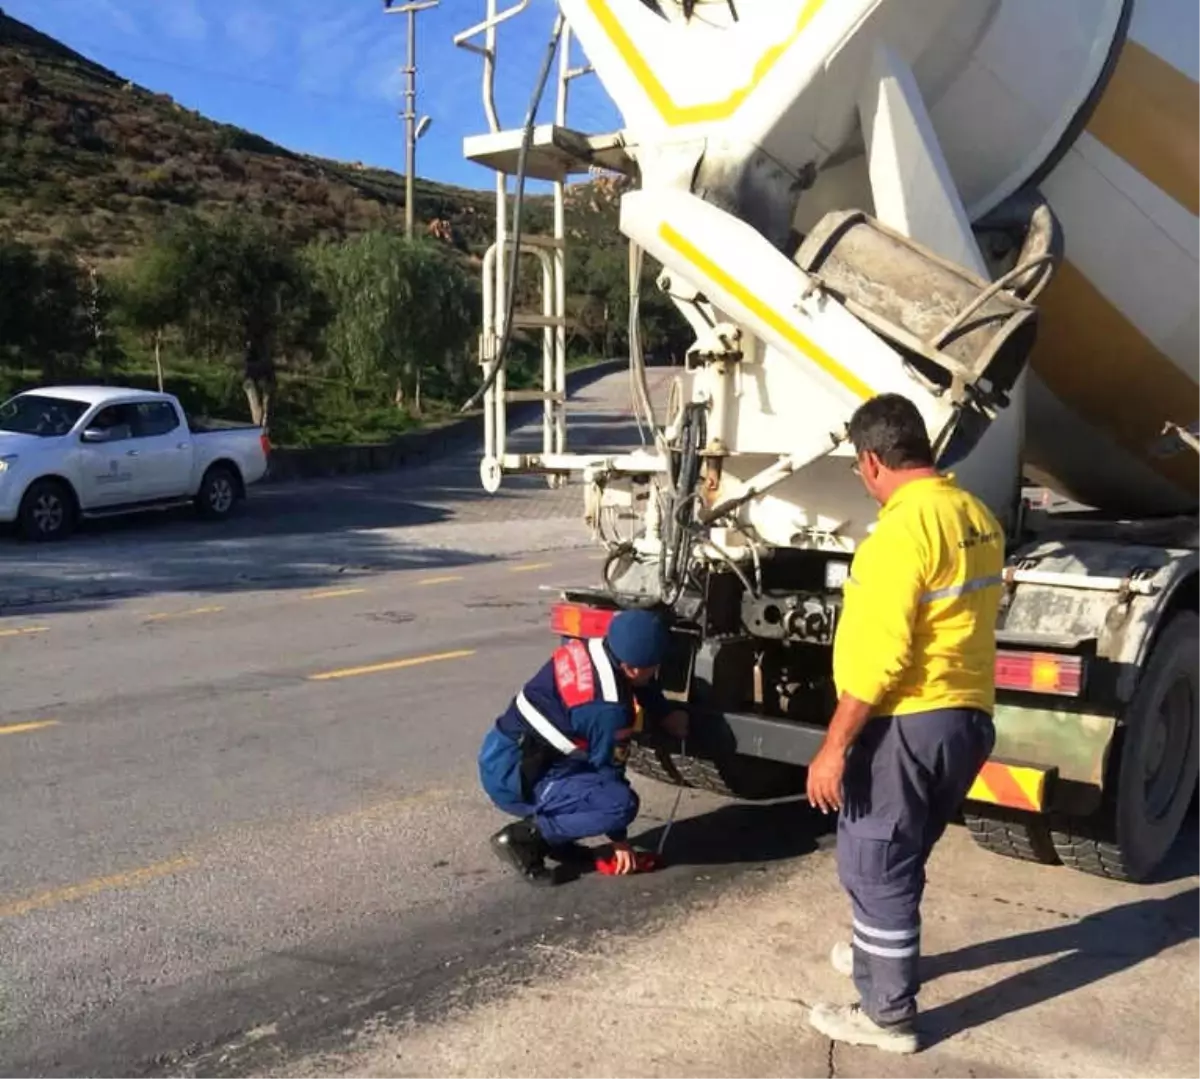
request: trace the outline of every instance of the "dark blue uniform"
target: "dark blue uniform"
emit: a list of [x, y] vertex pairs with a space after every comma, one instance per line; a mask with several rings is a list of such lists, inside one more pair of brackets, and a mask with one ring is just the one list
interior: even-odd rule
[[843, 782], [844, 804], [838, 823], [837, 856], [839, 879], [852, 900], [854, 977], [865, 1013], [881, 1025], [903, 1023], [915, 1017], [921, 932], [920, 907], [924, 889], [926, 863], [933, 848], [961, 806], [980, 768], [994, 748], [995, 732], [991, 716], [980, 709], [960, 708], [870, 719], [848, 754]]
[[481, 785], [498, 808], [520, 818], [532, 817], [544, 841], [556, 846], [599, 834], [620, 842], [639, 811], [639, 799], [624, 776], [629, 739], [639, 723], [639, 708], [651, 722], [663, 717], [669, 708], [658, 687], [632, 688], [602, 640], [595, 638], [587, 642], [573, 640], [562, 646], [516, 695], [485, 738], [478, 759]]

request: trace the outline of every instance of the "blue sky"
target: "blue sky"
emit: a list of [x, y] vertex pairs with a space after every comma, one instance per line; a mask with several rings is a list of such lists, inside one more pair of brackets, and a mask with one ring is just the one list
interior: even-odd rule
[[[383, 14], [383, 0], [3, 0], [3, 10], [136, 82], [215, 119], [236, 124], [299, 151], [402, 170], [403, 164], [402, 90], [406, 16]], [[418, 175], [475, 187], [491, 187], [491, 173], [462, 159], [461, 138], [487, 130], [481, 100], [482, 58], [453, 46], [453, 35], [484, 18], [485, 0], [441, 0], [440, 7], [418, 14], [418, 110], [434, 120], [418, 148]], [[521, 125], [553, 22], [555, 0], [532, 0], [528, 11], [500, 27], [497, 107], [504, 127]], [[619, 117], [594, 75], [574, 81], [568, 125], [583, 130], [611, 130], [620, 126]], [[553, 83], [549, 83], [541, 119], [552, 117]]]

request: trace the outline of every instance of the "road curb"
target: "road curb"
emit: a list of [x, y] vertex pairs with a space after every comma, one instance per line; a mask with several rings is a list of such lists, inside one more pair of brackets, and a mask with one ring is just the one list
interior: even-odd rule
[[[441, 425], [403, 434], [386, 443], [271, 450], [267, 475], [259, 482], [273, 483], [395, 470], [429, 462], [474, 442], [481, 443], [483, 435], [483, 413], [477, 413]], [[627, 366], [625, 359], [603, 361], [567, 372], [566, 380], [568, 396]], [[540, 403], [532, 402], [509, 408], [509, 423], [514, 427], [535, 419], [541, 411]]]

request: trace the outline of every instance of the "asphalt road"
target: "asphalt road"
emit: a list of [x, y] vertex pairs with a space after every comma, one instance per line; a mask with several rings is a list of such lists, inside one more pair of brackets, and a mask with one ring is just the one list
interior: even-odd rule
[[[44, 576], [48, 602], [14, 601], [0, 611], [0, 868], [0, 1074], [241, 1074], [320, 1059], [316, 1074], [350, 1066], [340, 1054], [365, 1034], [407, 1024], [436, 1031], [447, 1014], [478, 1013], [489, 1032], [485, 1057], [475, 1027], [456, 1046], [432, 1033], [414, 1073], [557, 1070], [531, 1053], [563, 973], [547, 962], [604, 940], [650, 949], [645, 932], [720, 913], [727, 922], [695, 933], [665, 969], [682, 994], [702, 976], [729, 986], [749, 975], [736, 954], [718, 971], [706, 959], [707, 942], [748, 934], [740, 948], [795, 935], [818, 951], [845, 912], [835, 892], [826, 826], [800, 805], [735, 806], [692, 792], [683, 798], [664, 873], [620, 882], [590, 874], [551, 892], [533, 892], [492, 859], [485, 840], [502, 822], [477, 789], [474, 754], [490, 721], [549, 648], [546, 587], [594, 580], [599, 567], [579, 520], [579, 492], [515, 482], [499, 500], [481, 495], [470, 454], [428, 468], [359, 479], [260, 490], [231, 528], [213, 531], [181, 515], [99, 526], [50, 552], [0, 546], [0, 599]], [[1069, 924], [1131, 901], [1130, 892], [1078, 877], [1036, 877], [973, 851], [957, 835], [937, 900], [970, 944], [982, 933], [978, 909], [999, 929], [1002, 911]], [[1147, 992], [1174, 986], [1152, 1011], [1156, 1023], [1195, 1009], [1194, 835], [1163, 895], [1190, 900]], [[608, 411], [624, 385], [616, 379], [588, 394], [593, 443], [628, 441], [630, 430]], [[1160, 918], [1119, 922], [1132, 967], [1162, 952]], [[639, 780], [644, 810], [637, 829], [654, 844], [676, 792]], [[631, 1056], [622, 1068], [660, 1074], [705, 1044], [686, 1028], [677, 1047], [656, 1045], [666, 1064]], [[488, 1010], [524, 994], [527, 1026], [497, 1025]], [[1082, 1013], [1108, 1006], [1078, 979], [1060, 994]], [[827, 1048], [810, 1039], [781, 1075], [824, 1064]], [[713, 1074], [752, 1074], [752, 1056], [688, 1065]], [[1086, 1023], [1064, 1040], [1064, 1055], [1095, 1037]], [[1003, 1055], [987, 1040], [972, 1066], [993, 1067]], [[1001, 905], [1013, 886], [1032, 914]], [[610, 1009], [626, 990], [619, 979], [603, 990]], [[359, 1073], [377, 1075], [394, 1066], [372, 1057]]]
[[[421, 1001], [460, 970], [518, 954], [546, 933], [594, 931], [719, 888], [724, 880], [813, 844], [804, 828], [768, 842], [737, 843], [751, 817], [723, 825], [730, 842], [703, 850], [703, 871], [689, 867], [686, 834], [676, 871], [625, 889], [602, 877], [583, 879], [538, 902], [491, 857], [485, 838], [501, 822], [476, 789], [473, 758], [480, 738], [521, 677], [542, 662], [550, 641], [539, 583], [585, 579], [597, 564], [574, 557], [389, 574], [363, 586], [127, 601], [97, 612], [48, 615], [44, 632], [0, 639], [5, 676], [0, 773], [5, 809], [0, 827], [0, 956], [0, 1072], [7, 1074], [124, 1074], [179, 1067], [185, 1058], [267, 1027], [297, 1047], [336, 1033], [365, 1009]], [[652, 829], [670, 807], [671, 792], [652, 787], [643, 820]], [[718, 810], [716, 801], [689, 799], [688, 815]], [[223, 1070], [218, 1059], [205, 1056], [202, 1070]]]
[[[476, 563], [517, 553], [590, 546], [589, 536], [581, 524], [584, 500], [578, 483], [552, 492], [539, 477], [508, 477], [496, 495], [485, 495], [479, 482], [479, 448], [468, 449], [428, 465], [394, 471], [307, 482], [256, 485], [235, 517], [218, 525], [197, 520], [190, 508], [87, 522], [80, 533], [65, 543], [34, 546], [0, 534], [0, 614], [19, 614], [22, 609], [91, 609], [131, 595], [174, 595], [199, 589], [226, 592], [265, 587], [316, 587], [364, 574]], [[588, 452], [630, 448], [639, 441], [628, 411], [628, 375], [609, 375], [577, 391], [570, 404], [570, 448]], [[518, 453], [540, 447], [540, 426], [514, 429], [508, 448]], [[666, 368], [651, 370], [653, 390], [661, 397], [673, 371]]]
[[[0, 618], [0, 789], [0, 1074], [130, 1074], [159, 1071], [237, 1072], [257, 1059], [247, 1046], [288, 1054], [336, 1043], [344, 1029], [385, 1008], [430, 1008], [469, 971], [495, 964], [509, 976], [546, 940], [639, 924], [653, 912], [709, 897], [740, 876], [765, 881], [784, 858], [815, 847], [823, 830], [801, 807], [734, 809], [702, 796], [688, 797], [682, 816], [713, 818], [698, 829], [681, 823], [672, 834], [673, 870], [631, 885], [589, 875], [534, 903], [528, 888], [493, 860], [485, 840], [503, 822], [478, 791], [474, 754], [489, 723], [551, 646], [544, 586], [595, 580], [600, 565], [580, 523], [580, 491], [549, 491], [541, 481], [514, 481], [498, 499], [478, 490], [473, 454], [432, 467], [359, 479], [259, 489], [240, 518], [219, 532], [179, 515], [94, 525], [75, 540], [43, 551], [12, 543], [0, 552], [0, 595], [43, 575], [54, 590], [51, 602], [10, 604]], [[580, 402], [591, 414], [589, 445], [628, 443], [630, 431], [609, 409], [624, 383], [611, 379]], [[649, 784], [641, 824], [652, 832], [666, 818], [675, 792]]]

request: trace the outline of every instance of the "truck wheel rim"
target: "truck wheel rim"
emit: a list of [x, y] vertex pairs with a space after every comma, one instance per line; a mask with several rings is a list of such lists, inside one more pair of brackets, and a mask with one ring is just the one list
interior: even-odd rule
[[209, 500], [211, 508], [218, 513], [225, 513], [233, 503], [233, 491], [231, 482], [226, 476], [219, 476], [212, 481]]
[[1193, 693], [1187, 676], [1180, 676], [1163, 696], [1150, 732], [1145, 757], [1145, 797], [1147, 814], [1150, 820], [1158, 821], [1170, 812], [1175, 801], [1189, 754], [1193, 752], [1192, 740], [1192, 721], [1194, 713]]
[[39, 496], [35, 502], [33, 509], [33, 519], [39, 531], [44, 534], [49, 534], [58, 530], [62, 525], [65, 514], [65, 510], [61, 500], [55, 495], [46, 493]]

